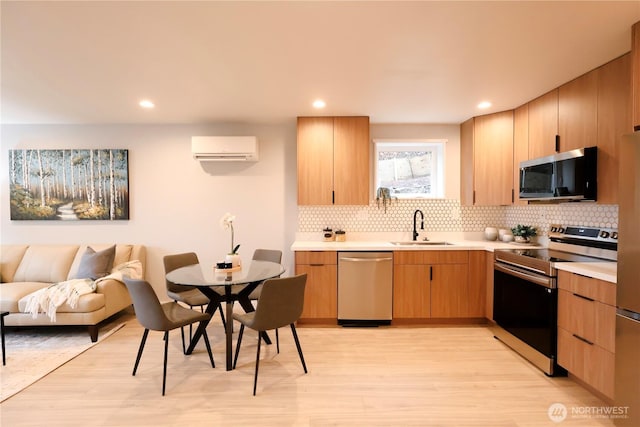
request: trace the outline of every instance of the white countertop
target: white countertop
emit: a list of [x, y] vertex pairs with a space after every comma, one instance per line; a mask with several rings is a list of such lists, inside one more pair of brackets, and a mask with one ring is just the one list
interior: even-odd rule
[[527, 247], [535, 248], [544, 247], [544, 243], [524, 245], [512, 242], [490, 241], [484, 240], [482, 232], [422, 232], [416, 240], [421, 241], [426, 238], [432, 242], [446, 242], [450, 245], [396, 245], [391, 242], [411, 242], [411, 233], [405, 232], [381, 232], [379, 233], [347, 233], [347, 240], [343, 242], [324, 242], [319, 233], [297, 233], [295, 242], [291, 246], [291, 251], [349, 251], [360, 250], [364, 251], [415, 250], [484, 250], [493, 252], [494, 249], [509, 249]]
[[617, 283], [617, 262], [610, 262], [604, 261], [602, 262], [595, 262], [591, 263], [587, 262], [575, 262], [553, 263], [556, 269], [578, 274], [602, 280], [613, 283]]
[[445, 241], [451, 244], [445, 245], [397, 245], [392, 243], [392, 241], [381, 241], [377, 240], [365, 241], [328, 242], [318, 241], [295, 241], [291, 247], [291, 251], [355, 251], [359, 250], [366, 251], [387, 251], [392, 250], [397, 251], [410, 250], [484, 250], [493, 252], [496, 249], [510, 249], [527, 247], [536, 248], [544, 247], [536, 244], [526, 245], [494, 241], [455, 240], [451, 239], [443, 240], [437, 240], [433, 239], [430, 241], [437, 242]]
[[[470, 233], [446, 232], [438, 233], [432, 232], [427, 235], [429, 241], [452, 243], [448, 245], [396, 245], [391, 242], [398, 242], [411, 241], [410, 233], [348, 233], [346, 242], [327, 242], [320, 240], [317, 233], [298, 233], [296, 241], [289, 247], [293, 251], [398, 251], [451, 250], [483, 250], [492, 252], [496, 249], [539, 248], [546, 247], [547, 241], [541, 238], [539, 242], [525, 245], [512, 242], [491, 241], [483, 240], [483, 233]], [[557, 269], [595, 278], [613, 283], [617, 283], [617, 263], [604, 261], [592, 263], [578, 262], [553, 263]], [[417, 239], [422, 240], [423, 234]]]

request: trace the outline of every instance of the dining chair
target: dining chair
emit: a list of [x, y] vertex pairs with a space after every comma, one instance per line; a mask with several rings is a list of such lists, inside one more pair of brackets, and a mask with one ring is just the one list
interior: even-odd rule
[[[186, 286], [177, 284], [165, 279], [168, 296], [177, 303], [178, 302], [186, 304], [189, 308], [198, 307], [203, 311], [205, 306], [209, 304], [210, 300], [199, 290], [192, 286]], [[199, 260], [196, 253], [192, 252], [167, 255], [163, 258], [165, 272], [165, 276], [170, 272], [182, 267], [199, 264]], [[217, 305], [217, 310], [219, 310], [222, 321], [224, 327], [226, 323], [224, 313], [221, 305], [224, 289], [214, 289], [215, 292], [221, 296], [218, 302], [214, 301]], [[184, 330], [182, 327], [181, 332], [183, 352], [186, 352], [184, 336]], [[189, 324], [189, 338], [192, 339], [193, 331], [193, 325]]]
[[258, 377], [261, 341], [259, 333], [275, 329], [277, 346], [277, 350], [279, 354], [279, 345], [278, 328], [290, 325], [301, 362], [305, 373], [308, 373], [294, 323], [298, 320], [302, 312], [304, 300], [304, 291], [307, 279], [307, 273], [291, 277], [267, 279], [264, 283], [255, 311], [246, 314], [234, 313], [232, 317], [241, 324], [238, 336], [233, 366], [235, 370], [240, 349], [245, 326], [259, 332], [256, 358], [253, 393], [255, 397]]
[[[251, 260], [267, 261], [276, 263], [280, 264], [282, 257], [282, 251], [278, 250], [268, 249], [256, 249]], [[262, 284], [260, 284], [250, 293], [249, 298], [250, 300], [257, 301], [260, 295]]]
[[[164, 353], [162, 395], [165, 395], [169, 331], [188, 325], [210, 319], [211, 315], [184, 307], [174, 302], [161, 303], [152, 287], [147, 281], [125, 278], [124, 281], [133, 302], [135, 314], [141, 325], [145, 328], [138, 351], [132, 375], [135, 376], [150, 329], [151, 330], [164, 332]], [[209, 340], [205, 329], [203, 337], [212, 367], [216, 368]]]

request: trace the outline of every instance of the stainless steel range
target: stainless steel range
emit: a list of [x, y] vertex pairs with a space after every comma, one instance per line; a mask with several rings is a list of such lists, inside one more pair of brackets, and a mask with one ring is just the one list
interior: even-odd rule
[[556, 264], [566, 262], [582, 262], [615, 261], [617, 257], [617, 230], [604, 228], [552, 225], [550, 229], [548, 248], [534, 249], [522, 246], [512, 249], [494, 250], [494, 307], [493, 318], [498, 326], [494, 331], [495, 337], [503, 342], [550, 376], [567, 374], [565, 370], [557, 365], [557, 275]]

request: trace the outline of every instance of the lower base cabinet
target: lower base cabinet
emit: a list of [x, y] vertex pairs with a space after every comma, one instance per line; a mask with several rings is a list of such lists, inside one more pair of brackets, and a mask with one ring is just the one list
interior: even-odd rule
[[614, 398], [615, 358], [615, 284], [563, 271], [559, 271], [558, 279], [558, 364], [566, 369], [569, 373], [609, 399]]
[[[484, 318], [485, 300], [485, 258], [484, 251], [450, 251], [427, 250], [423, 251], [394, 251], [394, 269], [393, 320], [448, 319]], [[474, 271], [477, 267], [482, 271]]]
[[328, 323], [333, 324], [337, 323], [337, 251], [301, 251], [295, 253], [295, 270], [296, 274], [308, 274], [307, 281], [305, 288], [305, 299], [302, 313], [300, 318], [300, 322], [317, 323]]

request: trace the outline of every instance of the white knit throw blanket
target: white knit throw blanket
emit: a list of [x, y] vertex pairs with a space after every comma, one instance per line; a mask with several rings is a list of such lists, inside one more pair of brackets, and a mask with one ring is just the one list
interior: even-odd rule
[[124, 277], [128, 277], [134, 279], [142, 279], [142, 263], [136, 259], [116, 266], [109, 275], [99, 278], [95, 281], [88, 279], [73, 279], [61, 282], [55, 283], [46, 288], [41, 289], [26, 296], [27, 300], [24, 312], [32, 314], [33, 318], [37, 318], [39, 313], [46, 313], [51, 322], [55, 322], [57, 309], [66, 302], [68, 303], [71, 308], [76, 308], [79, 300], [80, 296], [95, 292], [98, 284], [102, 281], [110, 279], [117, 280], [123, 282]]

